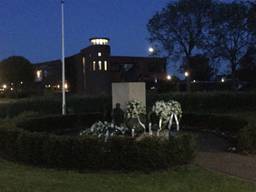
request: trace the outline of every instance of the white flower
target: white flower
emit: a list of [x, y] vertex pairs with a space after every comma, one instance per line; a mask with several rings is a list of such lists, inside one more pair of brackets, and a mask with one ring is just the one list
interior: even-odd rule
[[128, 119], [133, 118], [137, 118], [141, 115], [146, 114], [146, 108], [142, 103], [142, 102], [135, 100], [131, 100], [133, 101], [129, 101], [127, 105], [127, 109], [126, 111], [127, 117]]
[[163, 101], [157, 101], [154, 106], [153, 105], [152, 111], [156, 113], [156, 115], [160, 117], [163, 121], [167, 121], [170, 117], [173, 114], [177, 115], [180, 119], [182, 116], [182, 111], [180, 103], [176, 101], [172, 100], [171, 100], [167, 102]]

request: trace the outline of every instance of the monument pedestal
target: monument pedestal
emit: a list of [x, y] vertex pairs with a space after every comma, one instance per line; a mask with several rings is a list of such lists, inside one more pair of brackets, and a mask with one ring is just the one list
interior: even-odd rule
[[132, 100], [136, 100], [142, 102], [146, 107], [146, 87], [145, 82], [130, 82], [132, 83], [126, 82], [123, 82], [119, 83], [112, 83], [112, 108], [115, 108], [116, 104], [119, 103], [120, 103], [121, 109], [125, 110], [126, 108], [127, 103]]

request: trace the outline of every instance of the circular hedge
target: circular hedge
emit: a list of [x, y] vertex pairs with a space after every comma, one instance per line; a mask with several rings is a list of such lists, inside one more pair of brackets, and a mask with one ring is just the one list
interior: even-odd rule
[[59, 135], [61, 130], [78, 126], [88, 126], [96, 120], [100, 120], [101, 114], [85, 114], [83, 115], [51, 116], [40, 118], [31, 119], [18, 123], [16, 128], [0, 128], [0, 151], [4, 157], [14, 160], [36, 165], [47, 167], [70, 169], [87, 170], [141, 170], [148, 171], [162, 169], [166, 169], [174, 166], [188, 163], [192, 161], [195, 152], [193, 139], [191, 135], [181, 135], [169, 140], [153, 137], [146, 137], [140, 141], [127, 137], [118, 137], [112, 138], [107, 142], [97, 138], [86, 136], [86, 137]]
[[[140, 141], [127, 137], [115, 137], [106, 142], [98, 138], [86, 136], [71, 136], [63, 135], [67, 130], [87, 127], [89, 128], [96, 120], [103, 120], [102, 114], [97, 113], [91, 113], [91, 114], [71, 115], [62, 116], [58, 115], [31, 119], [18, 123], [16, 128], [0, 128], [0, 153], [6, 158], [31, 164], [47, 167], [84, 170], [141, 170], [148, 171], [162, 169], [166, 169], [174, 166], [188, 163], [193, 160], [195, 153], [195, 145], [193, 137], [187, 134], [181, 134], [168, 140], [162, 138], [152, 137], [146, 137]], [[246, 121], [229, 116], [225, 116], [198, 114], [184, 114], [182, 121], [182, 128], [198, 131], [205, 130], [221, 134], [225, 133], [226, 136], [234, 139], [242, 128], [248, 124]]]

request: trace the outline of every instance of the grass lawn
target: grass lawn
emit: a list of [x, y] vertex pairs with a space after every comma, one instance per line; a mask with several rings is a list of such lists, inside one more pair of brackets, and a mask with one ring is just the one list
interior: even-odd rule
[[194, 166], [181, 167], [174, 170], [149, 174], [137, 173], [131, 173], [127, 174], [121, 173], [86, 173], [82, 174], [72, 171], [61, 171], [42, 169], [20, 165], [0, 159], [0, 191], [3, 192], [56, 192], [91, 192], [116, 192], [127, 192], [139, 191], [148, 192], [218, 192], [245, 192], [256, 191], [256, 185], [234, 178], [207, 171]]

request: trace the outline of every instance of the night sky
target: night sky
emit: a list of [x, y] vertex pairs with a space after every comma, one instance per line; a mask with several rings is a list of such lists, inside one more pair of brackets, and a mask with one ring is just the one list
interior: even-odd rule
[[[111, 38], [112, 51], [113, 55], [128, 55], [143, 56], [147, 55], [147, 50], [149, 45], [147, 39], [148, 35], [146, 27], [147, 22], [157, 10], [161, 10], [170, 0], [65, 0], [66, 20], [66, 55], [68, 56], [79, 52], [80, 50], [88, 45], [88, 39], [93, 36], [105, 36]], [[60, 48], [61, 43], [60, 28], [60, 0], [0, 0], [0, 59], [15, 55], [19, 55], [24, 56], [34, 63], [55, 59], [59, 59], [61, 55]]]

